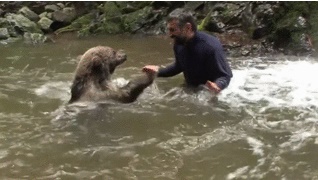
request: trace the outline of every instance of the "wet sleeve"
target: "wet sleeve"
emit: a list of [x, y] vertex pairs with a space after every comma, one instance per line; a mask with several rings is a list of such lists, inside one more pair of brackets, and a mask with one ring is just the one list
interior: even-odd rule
[[225, 76], [223, 77], [219, 77], [215, 82], [222, 91], [224, 89], [229, 85], [231, 78]]
[[232, 76], [232, 72], [228, 63], [226, 60], [223, 50], [213, 50], [215, 51], [211, 51], [211, 55], [208, 61], [209, 63], [213, 63], [210, 66], [217, 69], [212, 69], [211, 72], [213, 73], [217, 73], [216, 77], [217, 76], [218, 76], [214, 82], [215, 83], [216, 83], [221, 90], [222, 90], [228, 86], [233, 75]]
[[175, 61], [175, 62], [171, 64], [166, 67], [163, 67], [159, 68], [158, 77], [171, 77], [176, 75], [182, 72], [182, 71], [177, 61]]
[[176, 59], [175, 59], [174, 63], [171, 64], [165, 67], [160, 67], [158, 73], [158, 77], [171, 77], [176, 75], [182, 72], [182, 71], [181, 67], [177, 58], [178, 50], [177, 52], [177, 47], [178, 46], [174, 45], [173, 49], [175, 56]]

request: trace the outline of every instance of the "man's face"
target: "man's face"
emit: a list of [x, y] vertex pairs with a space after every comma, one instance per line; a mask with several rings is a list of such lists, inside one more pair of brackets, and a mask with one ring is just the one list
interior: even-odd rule
[[167, 25], [168, 34], [170, 38], [174, 39], [174, 42], [177, 44], [185, 44], [185, 43], [187, 40], [186, 31], [185, 33], [185, 28], [180, 28], [178, 24], [178, 20], [171, 20], [173, 21], [169, 21]]

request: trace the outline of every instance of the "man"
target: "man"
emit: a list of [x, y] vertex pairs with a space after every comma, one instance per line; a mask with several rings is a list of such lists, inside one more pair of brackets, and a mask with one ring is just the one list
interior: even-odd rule
[[222, 46], [218, 39], [215, 37], [202, 32], [197, 31], [196, 24], [192, 15], [182, 9], [177, 9], [170, 14], [169, 15], [167, 21], [167, 26], [168, 34], [174, 41], [174, 46], [173, 48], [175, 56], [175, 62], [166, 67], [165, 68], [153, 65], [148, 65], [143, 68], [143, 71], [157, 72], [159, 77], [170, 77], [178, 74], [182, 72], [187, 86], [195, 87], [204, 84], [213, 92], [218, 93], [229, 85], [232, 76], [232, 72], [224, 54]]

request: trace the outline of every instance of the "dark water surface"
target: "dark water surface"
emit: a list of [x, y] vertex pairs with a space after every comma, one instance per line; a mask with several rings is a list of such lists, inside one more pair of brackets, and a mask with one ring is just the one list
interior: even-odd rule
[[234, 77], [230, 86], [218, 96], [218, 101], [214, 100], [212, 95], [206, 91], [191, 93], [179, 86], [183, 80], [182, 75], [167, 79], [157, 79], [154, 85], [148, 88], [137, 101], [131, 104], [119, 104], [108, 102], [100, 104], [89, 103], [65, 106], [71, 95], [69, 90], [77, 62], [76, 57], [91, 47], [98, 45], [106, 45], [118, 49], [124, 49], [128, 56], [128, 61], [116, 70], [112, 80], [119, 84], [124, 84], [147, 64], [165, 64], [173, 61], [172, 44], [164, 37], [116, 36], [100, 36], [78, 39], [72, 35], [64, 35], [52, 43], [41, 45], [28, 45], [21, 42], [0, 46], [0, 179], [152, 179], [176, 179], [185, 180], [210, 179], [318, 179], [318, 86], [316, 78], [318, 77], [318, 62], [315, 58], [273, 57], [246, 59], [230, 59]]

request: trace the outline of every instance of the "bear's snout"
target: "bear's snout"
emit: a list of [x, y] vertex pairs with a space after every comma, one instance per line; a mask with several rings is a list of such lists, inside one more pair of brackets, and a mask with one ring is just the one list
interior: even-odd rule
[[126, 61], [127, 60], [127, 56], [123, 50], [118, 50], [116, 55], [116, 59], [122, 62]]

